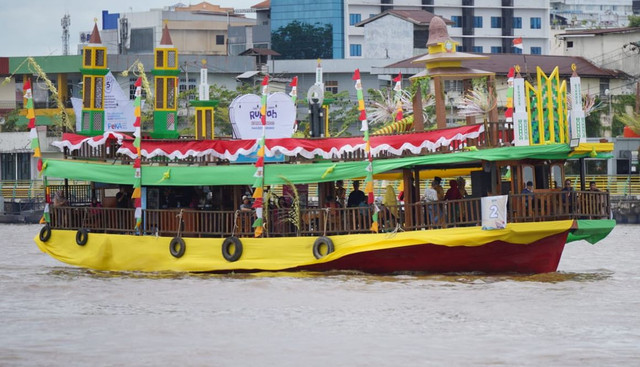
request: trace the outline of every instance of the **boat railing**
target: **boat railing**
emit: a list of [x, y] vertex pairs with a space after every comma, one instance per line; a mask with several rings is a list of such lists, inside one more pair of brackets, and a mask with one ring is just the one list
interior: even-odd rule
[[[378, 231], [389, 232], [473, 226], [480, 226], [482, 222], [481, 198], [469, 198], [460, 200], [429, 202], [422, 201], [414, 204], [383, 205], [342, 208], [273, 208], [264, 211], [265, 237], [291, 236], [318, 236], [363, 233], [371, 233], [373, 213], [378, 212]], [[141, 228], [135, 231], [135, 209], [108, 208], [83, 206], [51, 207], [51, 227], [58, 229], [87, 229], [93, 232], [118, 233], [135, 233], [148, 235], [196, 237], [252, 237], [254, 233], [253, 224], [256, 218], [254, 211], [207, 211], [191, 209], [143, 209]], [[507, 209], [507, 222], [529, 222], [574, 219], [609, 219], [611, 214], [611, 204], [608, 192], [581, 191], [548, 191], [529, 194], [519, 194], [509, 195]]]

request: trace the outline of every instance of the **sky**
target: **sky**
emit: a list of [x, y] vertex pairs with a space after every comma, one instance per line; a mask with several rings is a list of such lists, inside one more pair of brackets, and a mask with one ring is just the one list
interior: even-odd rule
[[[1, 11], [0, 12], [0, 57], [17, 56], [35, 56], [62, 55], [62, 33], [61, 20], [65, 13], [69, 13], [71, 19], [70, 32], [70, 54], [76, 53], [80, 32], [92, 31], [94, 18], [98, 18], [98, 28], [102, 27], [101, 18], [103, 9], [112, 13], [141, 12], [154, 8], [161, 8], [181, 2], [187, 5], [200, 3], [201, 0], [31, 0], [0, 0]], [[246, 9], [261, 2], [261, 0], [207, 0], [212, 4], [239, 9]]]

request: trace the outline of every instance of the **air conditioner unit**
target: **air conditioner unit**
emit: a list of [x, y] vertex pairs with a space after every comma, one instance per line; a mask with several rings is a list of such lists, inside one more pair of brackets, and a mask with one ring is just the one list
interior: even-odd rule
[[631, 159], [632, 157], [632, 152], [629, 150], [623, 150], [619, 152], [619, 158], [627, 159]]

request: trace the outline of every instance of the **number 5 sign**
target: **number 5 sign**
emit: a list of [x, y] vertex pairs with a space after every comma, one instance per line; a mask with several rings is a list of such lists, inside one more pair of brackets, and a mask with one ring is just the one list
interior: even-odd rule
[[501, 229], [505, 228], [507, 220], [507, 203], [508, 195], [502, 195], [500, 196], [494, 196], [484, 197], [481, 199], [482, 221], [482, 229], [485, 230]]

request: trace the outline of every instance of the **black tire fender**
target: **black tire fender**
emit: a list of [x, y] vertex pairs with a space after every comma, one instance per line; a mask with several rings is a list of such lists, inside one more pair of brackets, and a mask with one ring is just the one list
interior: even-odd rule
[[50, 239], [51, 235], [51, 228], [49, 224], [46, 224], [46, 225], [42, 227], [40, 231], [39, 236], [40, 241], [45, 242], [46, 242]]
[[76, 241], [77, 245], [82, 246], [83, 246], [88, 242], [88, 238], [89, 234], [87, 229], [84, 228], [80, 228], [76, 233]]
[[[313, 245], [313, 254], [316, 259], [320, 259], [333, 252], [334, 250], [334, 245], [331, 239], [325, 236], [321, 236], [316, 239]], [[322, 248], [326, 246], [326, 253], [322, 254]]]
[[184, 241], [181, 237], [174, 237], [171, 241], [169, 247], [170, 252], [173, 257], [178, 258], [182, 257], [184, 254], [186, 250], [186, 245]]
[[[232, 236], [225, 239], [222, 244], [221, 248], [222, 254], [225, 259], [230, 262], [234, 262], [240, 259], [243, 252], [243, 248], [242, 243], [239, 238], [235, 237], [236, 236]], [[232, 245], [235, 252], [231, 253]]]

